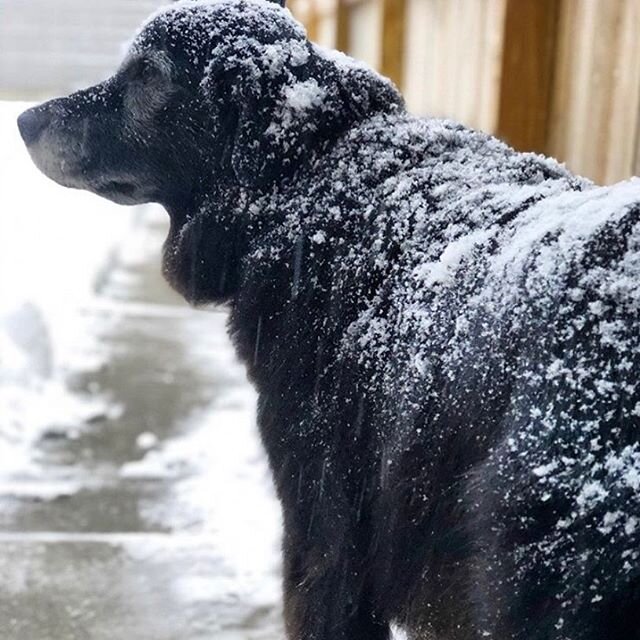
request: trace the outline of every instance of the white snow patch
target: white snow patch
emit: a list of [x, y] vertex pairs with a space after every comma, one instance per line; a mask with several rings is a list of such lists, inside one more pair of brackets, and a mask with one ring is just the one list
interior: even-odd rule
[[542, 478], [548, 475], [557, 469], [559, 463], [555, 460], [554, 460], [546, 464], [535, 467], [532, 471], [536, 476]]
[[495, 231], [491, 229], [479, 229], [448, 244], [436, 262], [427, 263], [416, 268], [413, 274], [421, 281], [424, 286], [429, 287], [439, 283], [448, 283], [452, 280], [456, 270], [460, 267], [463, 261], [477, 246], [482, 244], [494, 235]]
[[157, 435], [151, 432], [143, 432], [137, 436], [136, 440], [136, 444], [140, 449], [145, 450], [151, 449], [158, 444], [158, 439]]
[[65, 384], [65, 373], [76, 356], [75, 350], [83, 338], [78, 308], [92, 296], [92, 288], [111, 251], [131, 224], [133, 212], [84, 192], [62, 188], [39, 173], [33, 164], [18, 133], [16, 118], [29, 104], [14, 102], [0, 102], [0, 267], [0, 461], [0, 479], [8, 482], [19, 474], [38, 474], [38, 467], [33, 458], [33, 445], [50, 427], [71, 434], [93, 415], [107, 411], [104, 400], [96, 396], [80, 396], [70, 393]]
[[311, 237], [312, 242], [316, 243], [317, 244], [321, 244], [325, 242], [326, 238], [326, 234], [322, 231], [316, 231]]

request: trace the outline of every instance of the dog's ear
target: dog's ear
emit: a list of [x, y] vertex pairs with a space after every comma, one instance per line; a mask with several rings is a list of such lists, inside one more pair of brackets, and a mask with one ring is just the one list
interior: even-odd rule
[[[230, 165], [239, 183], [248, 187], [254, 186], [268, 178], [267, 165], [275, 158], [278, 141], [269, 133], [279, 97], [284, 87], [294, 79], [292, 69], [305, 63], [308, 58], [306, 41], [288, 40], [266, 45], [252, 38], [245, 37], [237, 39], [232, 43], [218, 45], [212, 53], [201, 87], [210, 109], [217, 136], [225, 140], [226, 150], [225, 159]], [[277, 168], [272, 165], [268, 167], [272, 173]]]
[[303, 38], [294, 37], [265, 44], [249, 36], [240, 36], [230, 42], [222, 43], [213, 50], [201, 87], [212, 118], [213, 134], [226, 146], [221, 160], [243, 187], [257, 187], [290, 172], [324, 140], [337, 137], [353, 123], [366, 118], [369, 114], [394, 110], [402, 106], [402, 99], [390, 83], [373, 72], [338, 54], [325, 54]]
[[233, 90], [235, 107], [236, 120], [231, 142], [230, 154], [231, 166], [236, 178], [241, 185], [249, 187], [257, 185], [264, 173], [268, 154], [267, 142], [264, 138], [267, 125], [265, 121], [266, 115], [261, 113], [264, 109], [261, 103], [263, 86], [259, 79], [253, 78], [251, 73], [246, 68], [238, 74], [238, 81]]

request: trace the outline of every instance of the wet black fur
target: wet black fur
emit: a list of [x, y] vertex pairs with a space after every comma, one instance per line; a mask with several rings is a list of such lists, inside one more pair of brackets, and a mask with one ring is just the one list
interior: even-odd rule
[[[385, 640], [392, 620], [405, 624], [414, 638], [476, 639], [490, 627], [496, 639], [630, 640], [640, 638], [639, 626], [631, 622], [640, 599], [637, 589], [597, 610], [588, 608], [560, 633], [545, 624], [546, 609], [558, 606], [546, 597], [557, 577], [540, 572], [528, 576], [518, 591], [498, 592], [499, 574], [510, 571], [509, 539], [494, 535], [491, 504], [481, 486], [496, 481], [485, 459], [495, 443], [512, 389], [502, 378], [501, 363], [514, 344], [491, 354], [460, 378], [458, 390], [442, 380], [440, 406], [425, 402], [427, 389], [411, 389], [412, 407], [405, 419], [394, 395], [385, 394], [374, 372], [340, 349], [347, 329], [371, 298], [391, 285], [390, 275], [372, 261], [369, 269], [356, 273], [340, 270], [356, 241], [374, 233], [373, 225], [338, 222], [340, 242], [314, 243], [304, 229], [287, 237], [288, 205], [320, 182], [327, 191], [330, 168], [323, 159], [348, 129], [377, 115], [389, 114], [388, 129], [405, 108], [391, 84], [365, 70], [339, 67], [310, 47], [296, 26], [277, 9], [265, 8], [266, 20], [246, 19], [244, 3], [228, 2], [214, 31], [195, 20], [151, 23], [141, 37], [137, 52], [116, 76], [95, 88], [39, 106], [61, 138], [85, 141], [71, 165], [78, 185], [121, 202], [158, 201], [170, 212], [171, 230], [164, 249], [164, 272], [169, 282], [192, 303], [226, 303], [230, 308], [230, 334], [259, 394], [258, 421], [284, 514], [284, 573], [286, 622], [291, 640]], [[291, 75], [256, 76], [253, 72], [267, 43], [302, 41], [310, 56], [306, 63], [286, 70], [298, 81], [314, 78], [331, 93], [323, 109], [312, 110], [278, 141], [265, 136], [283, 85], [291, 82]], [[161, 98], [159, 107], [132, 106], [131, 92], [144, 91], [147, 72]], [[171, 61], [171, 72], [154, 69], [154, 54], [162, 50]], [[389, 234], [389, 264], [400, 259], [401, 249]], [[447, 400], [464, 388], [466, 402], [448, 409]], [[268, 201], [282, 204], [262, 217], [255, 210]], [[350, 195], [336, 191], [335, 202], [346, 208]], [[492, 377], [497, 381], [491, 397], [481, 381]], [[253, 39], [253, 48], [234, 44], [243, 34]], [[398, 148], [398, 157], [410, 163], [410, 151]], [[458, 434], [443, 445], [437, 434]], [[380, 148], [352, 152], [376, 156]], [[277, 246], [277, 257], [259, 257]], [[502, 557], [505, 566], [488, 566]], [[416, 435], [418, 425], [429, 433]]]

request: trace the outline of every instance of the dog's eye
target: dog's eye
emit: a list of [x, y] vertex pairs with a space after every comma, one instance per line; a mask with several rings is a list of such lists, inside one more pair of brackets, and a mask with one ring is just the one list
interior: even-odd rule
[[141, 55], [129, 61], [122, 70], [122, 85], [124, 104], [133, 120], [141, 121], [150, 118], [164, 107], [172, 94], [172, 78], [171, 65], [168, 59], [156, 55], [152, 56]]
[[128, 64], [123, 73], [128, 81], [133, 81], [146, 82], [160, 75], [160, 70], [151, 60], [144, 58], [138, 58]]

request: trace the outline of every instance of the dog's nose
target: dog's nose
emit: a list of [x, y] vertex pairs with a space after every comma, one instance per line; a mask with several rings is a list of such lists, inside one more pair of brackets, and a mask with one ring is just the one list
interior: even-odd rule
[[50, 122], [51, 118], [50, 114], [46, 111], [39, 110], [36, 108], [32, 108], [25, 111], [19, 116], [17, 121], [19, 130], [24, 142], [28, 145], [33, 143], [38, 139], [42, 132]]

